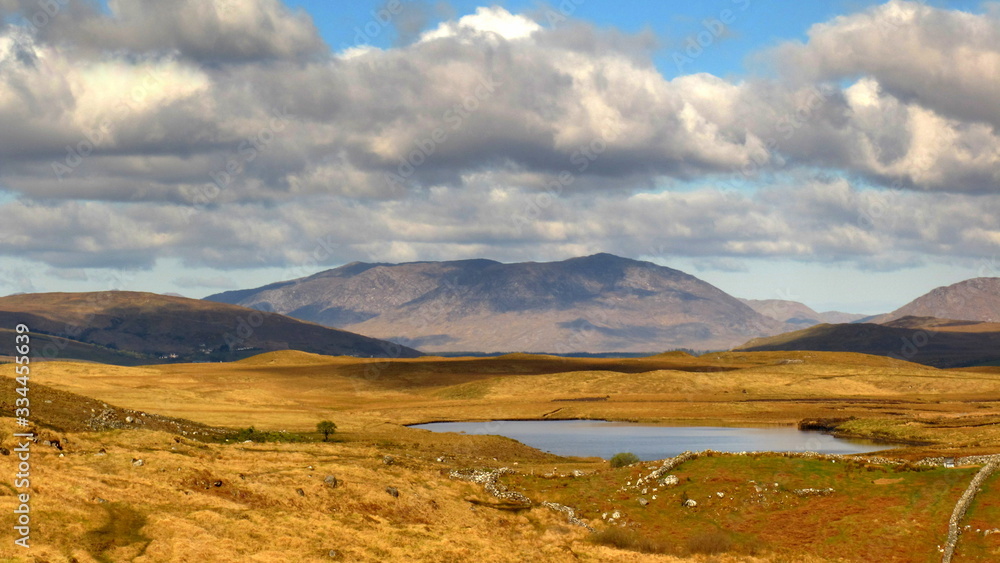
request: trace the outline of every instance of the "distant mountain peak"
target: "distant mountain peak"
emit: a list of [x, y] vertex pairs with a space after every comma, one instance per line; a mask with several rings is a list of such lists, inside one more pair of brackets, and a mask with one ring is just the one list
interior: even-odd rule
[[217, 294], [206, 299], [255, 307], [267, 307], [290, 316], [371, 335], [431, 351], [609, 352], [614, 351], [653, 352], [678, 348], [723, 349], [754, 336], [773, 333], [783, 325], [757, 313], [714, 286], [678, 270], [603, 252], [591, 255], [550, 262], [502, 263], [486, 259], [390, 264], [350, 264], [297, 281], [293, 286], [279, 283], [257, 289]]
[[1000, 322], [1000, 277], [977, 277], [953, 284], [936, 288], [892, 312], [875, 318], [873, 322], [884, 323], [909, 316], [918, 317], [933, 317], [947, 319], [990, 322]]

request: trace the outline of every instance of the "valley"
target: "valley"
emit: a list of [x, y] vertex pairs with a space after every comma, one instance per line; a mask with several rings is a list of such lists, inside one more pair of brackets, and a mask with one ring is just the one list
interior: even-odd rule
[[[36, 556], [52, 561], [203, 559], [281, 561], [287, 545], [303, 561], [348, 560], [463, 561], [474, 555], [492, 561], [517, 561], [536, 556], [555, 561], [869, 561], [872, 552], [885, 561], [939, 561], [952, 508], [982, 462], [951, 469], [919, 462], [991, 454], [1000, 449], [1000, 373], [993, 370], [943, 370], [878, 356], [815, 352], [734, 352], [692, 356], [678, 352], [633, 359], [575, 359], [519, 354], [490, 358], [363, 359], [278, 350], [235, 362], [130, 367], [56, 361], [35, 364], [32, 376], [39, 434], [35, 498], [38, 527]], [[644, 462], [615, 469], [599, 458], [561, 458], [488, 433], [507, 420], [600, 419], [692, 426], [768, 426], [820, 421], [839, 435], [872, 438], [903, 446], [884, 454], [832, 457], [773, 453], [700, 455], [659, 473], [677, 476], [677, 485], [635, 485], [663, 462]], [[993, 528], [994, 480], [988, 481], [965, 520], [972, 528], [961, 535], [958, 561], [989, 561], [1000, 552], [1000, 536], [982, 534]], [[404, 425], [441, 420], [482, 421], [482, 432], [442, 435]], [[527, 497], [531, 504], [498, 498], [464, 477], [502, 469], [495, 487]], [[13, 402], [12, 365], [3, 365], [0, 403]], [[329, 443], [314, 433], [319, 420], [333, 420], [338, 427]], [[4, 447], [11, 448], [14, 419], [4, 418]], [[11, 469], [12, 456], [1, 456], [3, 470]], [[62, 451], [41, 445], [58, 439]], [[0, 556], [18, 557], [5, 545]], [[72, 530], [73, 541], [54, 530]], [[559, 506], [573, 509], [573, 522]]]

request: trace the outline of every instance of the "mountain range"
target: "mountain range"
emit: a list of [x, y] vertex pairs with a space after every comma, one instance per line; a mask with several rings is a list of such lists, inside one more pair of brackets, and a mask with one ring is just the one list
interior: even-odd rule
[[754, 339], [739, 347], [742, 351], [798, 351], [853, 352], [894, 358], [942, 368], [948, 368], [991, 365], [1000, 365], [1000, 323], [909, 316], [884, 323], [823, 324], [775, 336]]
[[563, 353], [583, 352], [653, 352], [681, 348], [704, 350], [729, 348], [755, 337], [783, 332], [787, 324], [762, 314], [721, 290], [689, 274], [666, 267], [607, 254], [599, 254], [556, 262], [506, 264], [486, 259], [394, 264], [357, 262], [297, 280], [280, 282], [250, 290], [232, 291], [209, 296], [207, 300], [278, 312], [289, 316], [405, 344], [429, 352], [501, 352], [512, 351]]
[[868, 318], [868, 315], [847, 313], [837, 311], [817, 312], [806, 305], [795, 301], [774, 299], [764, 300], [741, 299], [741, 301], [749, 306], [759, 313], [791, 326], [790, 330], [827, 323], [833, 324], [840, 323], [849, 323]]
[[[683, 271], [603, 253], [556, 262], [505, 264], [487, 259], [394, 264], [356, 262], [304, 278], [210, 296], [204, 300], [135, 292], [21, 294], [0, 299], [0, 332], [6, 333], [22, 321], [31, 327], [37, 355], [121, 364], [232, 360], [271, 350], [290, 349], [326, 355], [413, 357], [423, 353], [483, 353], [514, 352], [637, 354], [677, 349], [812, 350], [858, 352], [896, 357], [942, 367], [1000, 362], [1000, 322], [1000, 282], [999, 278], [978, 278], [936, 289], [889, 314], [872, 317], [840, 312], [819, 313], [801, 303], [784, 300], [740, 300]], [[8, 354], [13, 335], [7, 335], [0, 354]]]
[[[0, 298], [0, 332], [9, 333], [21, 322], [31, 329], [31, 349], [34, 357], [52, 359], [80, 359], [120, 365], [131, 365], [186, 361], [219, 361], [239, 359], [266, 351], [288, 349], [328, 355], [350, 355], [366, 357], [417, 357], [420, 353], [404, 346], [283, 316], [226, 304], [149, 293], [110, 291], [110, 292], [22, 294]], [[13, 355], [14, 334], [8, 334], [0, 340], [0, 355]]]

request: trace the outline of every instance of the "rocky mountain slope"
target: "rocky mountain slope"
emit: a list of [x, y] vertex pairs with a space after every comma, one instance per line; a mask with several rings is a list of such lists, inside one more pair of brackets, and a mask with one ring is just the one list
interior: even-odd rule
[[1000, 322], [1000, 278], [989, 277], [971, 279], [951, 285], [937, 288], [890, 313], [874, 318], [873, 322], [883, 323], [909, 316], [967, 320], [971, 321]]
[[783, 324], [760, 314], [714, 286], [678, 270], [606, 254], [599, 254], [557, 262], [505, 264], [489, 260], [389, 264], [353, 263], [301, 279], [276, 283], [256, 289], [228, 292], [211, 296], [208, 300], [268, 310], [413, 346], [429, 352], [477, 351], [482, 352], [519, 351], [561, 353], [582, 352], [653, 352], [678, 348], [725, 349], [756, 336], [780, 332]]

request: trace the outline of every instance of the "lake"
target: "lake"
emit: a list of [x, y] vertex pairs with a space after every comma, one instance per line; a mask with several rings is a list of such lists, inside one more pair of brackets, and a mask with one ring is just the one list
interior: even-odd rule
[[722, 452], [765, 451], [786, 452], [815, 452], [827, 454], [854, 454], [889, 449], [895, 446], [863, 441], [842, 439], [818, 431], [801, 431], [794, 427], [747, 428], [743, 427], [694, 427], [660, 426], [598, 420], [566, 420], [520, 421], [499, 420], [487, 422], [443, 422], [414, 425], [410, 427], [440, 432], [498, 435], [508, 437], [543, 451], [565, 456], [598, 457], [607, 459], [620, 452], [632, 452], [644, 461], [656, 460], [675, 456], [686, 451], [700, 451], [709, 449]]

